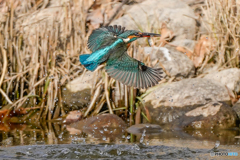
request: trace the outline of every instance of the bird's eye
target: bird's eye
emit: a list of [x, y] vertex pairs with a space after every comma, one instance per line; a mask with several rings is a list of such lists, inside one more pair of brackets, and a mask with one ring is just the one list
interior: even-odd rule
[[139, 36], [139, 34], [138, 33], [134, 33], [135, 36]]

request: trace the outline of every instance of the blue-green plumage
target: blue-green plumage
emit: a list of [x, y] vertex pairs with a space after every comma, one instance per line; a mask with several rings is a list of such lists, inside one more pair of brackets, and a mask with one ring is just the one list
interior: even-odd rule
[[97, 66], [106, 61], [110, 55], [114, 50], [123, 46], [124, 44], [123, 40], [121, 39], [116, 39], [112, 44], [101, 49], [97, 50], [91, 54], [84, 54], [79, 56], [81, 64], [85, 66], [88, 70], [93, 71], [97, 68]]
[[154, 69], [146, 66], [141, 62], [129, 56], [127, 53], [128, 44], [140, 37], [160, 36], [158, 34], [148, 33], [142, 33], [138, 31], [133, 30], [129, 30], [125, 31], [125, 28], [120, 26], [108, 26], [110, 27], [105, 27], [94, 30], [90, 36], [88, 42], [88, 46], [92, 53], [93, 54], [84, 54], [79, 56], [81, 64], [89, 70], [93, 71], [102, 63], [106, 62], [106, 72], [113, 78], [128, 86], [133, 86], [137, 88], [145, 88], [153, 86], [157, 84], [161, 80], [162, 76], [161, 77], [162, 72], [161, 68]]
[[120, 34], [124, 33], [125, 28], [123, 27], [124, 28], [119, 27], [115, 27], [109, 26], [110, 27], [105, 27], [94, 30], [90, 36], [89, 35], [88, 44], [88, 48], [93, 52], [94, 52], [99, 49], [104, 47], [107, 46], [111, 45], [113, 43], [118, 39], [117, 36], [122, 35]]

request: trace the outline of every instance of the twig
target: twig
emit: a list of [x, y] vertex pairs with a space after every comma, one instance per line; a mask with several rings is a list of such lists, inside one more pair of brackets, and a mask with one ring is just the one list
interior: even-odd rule
[[7, 66], [7, 59], [6, 52], [1, 45], [1, 49], [3, 57], [3, 65], [2, 74], [0, 80], [0, 89], [6, 72]]
[[130, 0], [124, 0], [120, 6], [118, 7], [116, 11], [109, 20], [108, 23], [102, 25], [104, 26], [108, 26], [113, 20], [117, 15], [123, 6], [124, 5]]
[[103, 95], [100, 101], [96, 107], [96, 108], [93, 112], [92, 114], [93, 116], [98, 114], [102, 108], [102, 107], [106, 101], [105, 99], [105, 95]]
[[12, 104], [12, 102], [1, 88], [2, 83], [6, 72], [7, 66], [7, 57], [6, 52], [3, 48], [1, 45], [1, 47], [3, 58], [3, 67], [2, 74], [0, 80], [0, 91], [1, 93], [6, 99], [9, 104]]
[[124, 85], [124, 89], [125, 97], [124, 96], [125, 100], [125, 106], [126, 108], [125, 113], [125, 117], [127, 117], [128, 113], [128, 86]]
[[12, 102], [3, 90], [0, 88], [0, 92], [5, 98], [9, 104], [12, 104]]
[[9, 78], [4, 80], [4, 82], [6, 82], [10, 80], [14, 79], [20, 76], [21, 75], [25, 74], [30, 70], [32, 69], [30, 68], [27, 69], [23, 72], [18, 73], [15, 75], [11, 77], [9, 77]]
[[101, 86], [98, 86], [98, 88], [96, 90], [92, 100], [91, 101], [91, 102], [87, 110], [84, 115], [85, 118], [92, 109], [93, 109], [94, 105], [95, 104], [97, 99], [99, 96], [101, 92]]
[[105, 74], [105, 91], [107, 103], [109, 110], [110, 114], [113, 114], [113, 112], [110, 101], [109, 96], [108, 84], [109, 82], [108, 81], [108, 77], [106, 73]]
[[133, 92], [134, 88], [132, 86], [130, 89], [130, 114], [131, 112], [130, 119], [130, 126], [133, 125], [134, 120], [133, 119], [133, 115], [134, 105], [133, 103], [134, 99], [133, 101], [134, 97]]
[[43, 18], [35, 22], [24, 25], [21, 26], [24, 27], [31, 25], [36, 24], [48, 18], [48, 17], [44, 18]]

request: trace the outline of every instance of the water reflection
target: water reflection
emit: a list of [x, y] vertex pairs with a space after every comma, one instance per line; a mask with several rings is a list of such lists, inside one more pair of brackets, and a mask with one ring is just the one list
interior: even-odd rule
[[[188, 131], [164, 131], [157, 133], [152, 133], [145, 131], [142, 133], [135, 133], [135, 135], [131, 135], [120, 128], [97, 128], [93, 127], [87, 128], [83, 128], [73, 127], [73, 125], [64, 125], [60, 123], [38, 123], [30, 125], [22, 124], [2, 124], [0, 134], [0, 141], [1, 147], [8, 155], [7, 150], [11, 150], [12, 146], [18, 146], [19, 148], [24, 150], [25, 145], [37, 145], [46, 149], [47, 150], [42, 149], [42, 155], [44, 151], [45, 157], [40, 154], [42, 158], [53, 157], [61, 157], [64, 155], [69, 155], [67, 157], [71, 157], [70, 155], [74, 155], [75, 158], [81, 155], [84, 155], [82, 145], [84, 145], [84, 153], [93, 149], [93, 154], [100, 158], [101, 157], [109, 158], [114, 155], [118, 156], [119, 155], [130, 154], [127, 148], [130, 147], [129, 150], [136, 152], [139, 150], [146, 150], [135, 155], [140, 157], [145, 151], [147, 155], [154, 150], [154, 146], [158, 146], [158, 150], [157, 154], [161, 159], [161, 155], [166, 158], [170, 153], [170, 151], [175, 153], [180, 150], [186, 154], [194, 152], [203, 153], [207, 155], [210, 150], [214, 147], [216, 142], [220, 142], [220, 148], [225, 150], [238, 151], [240, 150], [240, 138], [236, 138], [240, 135], [239, 130], [206, 131], [198, 131], [194, 130]], [[49, 150], [46, 148], [50, 147], [54, 144], [70, 144], [65, 148], [61, 145], [59, 145], [55, 148], [61, 150], [59, 154], [57, 150]], [[82, 150], [73, 149], [73, 145], [81, 145]], [[113, 147], [107, 151], [108, 146], [113, 144]], [[106, 156], [99, 156], [105, 153], [109, 154]], [[12, 153], [15, 155], [23, 154], [23, 153]], [[86, 150], [86, 145], [88, 146], [89, 150]], [[98, 147], [102, 148], [99, 151]], [[230, 150], [229, 146], [232, 146]], [[8, 147], [5, 149], [2, 147]], [[28, 154], [24, 152], [24, 155]]]
[[[74, 142], [79, 139], [81, 142], [83, 138], [85, 142], [95, 143], [108, 142], [114, 142], [118, 141], [125, 142], [129, 142], [130, 138], [123, 128], [101, 127], [102, 128], [94, 127], [84, 127], [80, 124], [70, 125], [64, 125], [60, 123], [40, 123], [31, 125], [23, 124], [0, 124], [0, 144], [3, 146], [24, 145], [43, 144], [68, 144]], [[194, 130], [180, 131], [182, 130], [164, 131], [164, 130], [158, 133], [146, 131], [142, 133], [135, 133], [132, 137], [136, 142], [140, 142], [143, 137], [148, 140], [157, 139], [160, 141], [175, 139], [173, 140], [194, 140], [215, 142], [218, 141], [222, 144], [229, 145], [239, 145], [240, 141], [239, 137], [240, 133], [239, 130]]]

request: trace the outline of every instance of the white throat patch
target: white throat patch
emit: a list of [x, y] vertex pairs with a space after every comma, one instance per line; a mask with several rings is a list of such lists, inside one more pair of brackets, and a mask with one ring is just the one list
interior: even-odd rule
[[130, 38], [127, 38], [122, 40], [126, 43], [130, 41]]

